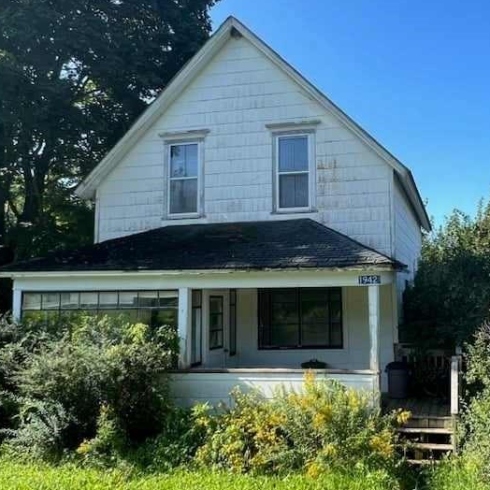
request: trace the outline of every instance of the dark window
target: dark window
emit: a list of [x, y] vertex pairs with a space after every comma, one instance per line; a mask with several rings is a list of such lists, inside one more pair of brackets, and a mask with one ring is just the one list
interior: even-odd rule
[[289, 288], [287, 289], [262, 289], [258, 291], [259, 307], [259, 348], [265, 349], [284, 348], [343, 348], [342, 313], [342, 297], [340, 288]]
[[229, 307], [230, 311], [230, 337], [229, 341], [230, 343], [229, 356], [236, 356], [237, 346], [237, 294], [236, 289], [230, 289], [229, 295], [230, 295]]
[[221, 348], [223, 347], [224, 316], [223, 296], [210, 296], [209, 301], [209, 349], [211, 350]]
[[202, 344], [201, 340], [202, 332], [202, 290], [192, 290], [192, 310], [191, 333], [191, 365], [194, 366], [201, 364], [202, 360]]

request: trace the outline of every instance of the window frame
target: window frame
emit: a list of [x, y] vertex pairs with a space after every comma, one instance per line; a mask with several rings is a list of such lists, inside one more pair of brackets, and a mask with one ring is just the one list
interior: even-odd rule
[[[25, 312], [49, 312], [57, 314], [57, 321], [61, 318], [62, 314], [68, 312], [101, 315], [117, 311], [121, 315], [128, 311], [136, 311], [139, 322], [142, 311], [152, 311], [175, 310], [175, 315], [176, 319], [175, 328], [177, 328], [178, 318], [178, 291], [173, 289], [103, 289], [97, 290], [73, 289], [61, 290], [26, 290], [22, 291], [20, 317], [22, 321]], [[136, 294], [137, 301], [147, 293], [155, 293], [158, 300], [166, 298], [177, 299], [177, 304], [175, 307], [149, 306], [134, 305], [121, 307], [120, 297], [121, 293], [131, 293]], [[59, 297], [58, 304], [58, 308], [48, 309], [43, 308], [43, 296], [47, 294], [57, 294]], [[62, 308], [61, 298], [63, 294], [76, 294], [78, 297], [77, 306], [72, 308]], [[84, 293], [97, 294], [97, 304], [92, 307], [86, 308], [81, 307], [81, 295]], [[107, 307], [101, 306], [100, 295], [106, 293], [117, 294], [117, 302], [115, 306]], [[39, 308], [24, 308], [25, 297], [29, 294], [40, 294], [40, 299]]]
[[[274, 211], [281, 214], [290, 213], [310, 212], [314, 210], [316, 200], [315, 189], [316, 178], [315, 165], [315, 135], [314, 131], [302, 130], [292, 131], [277, 132], [273, 133], [274, 143], [274, 174], [273, 178], [274, 186]], [[294, 138], [296, 137], [305, 137], [307, 140], [307, 148], [308, 154], [307, 156], [308, 166], [307, 170], [297, 171], [281, 172], [279, 168], [279, 144], [281, 139]], [[308, 181], [308, 205], [304, 207], [280, 207], [280, 179], [281, 175], [303, 175], [307, 173]]]
[[[166, 141], [166, 170], [165, 174], [166, 184], [166, 217], [169, 219], [174, 219], [197, 218], [202, 217], [203, 213], [202, 207], [203, 205], [203, 163], [204, 158], [203, 153], [203, 143], [202, 139], [179, 139], [179, 140]], [[171, 181], [181, 181], [185, 180], [197, 180], [196, 211], [191, 212], [173, 213], [172, 214], [170, 205], [171, 201]], [[176, 178], [171, 176], [171, 161], [172, 147], [183, 146], [187, 146], [188, 145], [197, 145], [197, 175], [194, 177], [178, 177]]]
[[[319, 350], [342, 351], [346, 351], [348, 341], [346, 333], [345, 308], [345, 292], [343, 287], [333, 287], [303, 288], [299, 288], [265, 288], [257, 289], [257, 349], [266, 351], [269, 350]], [[323, 290], [338, 290], [340, 293], [340, 312], [341, 316], [340, 318], [341, 346], [323, 345], [306, 345], [304, 346], [299, 344], [295, 346], [280, 346], [264, 345], [263, 339], [264, 335], [264, 326], [262, 326], [261, 311], [261, 301], [260, 296], [261, 292], [268, 293], [279, 290], [289, 290], [294, 291], [298, 296], [298, 341], [302, 335], [301, 308], [301, 304], [299, 297], [300, 291], [310, 289]], [[271, 317], [272, 311], [272, 302], [269, 297], [269, 314]], [[331, 328], [330, 320], [327, 328]]]

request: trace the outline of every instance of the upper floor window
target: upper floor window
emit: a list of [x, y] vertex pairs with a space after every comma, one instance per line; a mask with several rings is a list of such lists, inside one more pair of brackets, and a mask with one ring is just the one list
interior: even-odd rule
[[306, 210], [312, 207], [311, 185], [312, 181], [311, 170], [311, 134], [293, 134], [289, 135], [280, 135], [276, 136], [276, 209], [279, 211], [285, 211]]
[[196, 215], [199, 211], [199, 190], [200, 186], [199, 157], [199, 143], [194, 142], [192, 143], [169, 144], [169, 170], [168, 207], [170, 215]]

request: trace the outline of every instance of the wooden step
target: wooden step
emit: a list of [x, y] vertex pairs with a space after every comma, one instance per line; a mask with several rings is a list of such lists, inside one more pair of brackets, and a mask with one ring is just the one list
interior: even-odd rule
[[416, 459], [407, 459], [406, 462], [411, 465], [432, 465], [438, 462], [436, 461], [438, 460]]
[[453, 445], [451, 444], [439, 443], [431, 443], [413, 442], [409, 442], [409, 447], [411, 448], [423, 450], [440, 451], [452, 451], [453, 449]]
[[413, 427], [403, 427], [396, 429], [398, 433], [410, 434], [430, 434], [449, 435], [453, 435], [453, 430], [446, 428], [435, 428]]

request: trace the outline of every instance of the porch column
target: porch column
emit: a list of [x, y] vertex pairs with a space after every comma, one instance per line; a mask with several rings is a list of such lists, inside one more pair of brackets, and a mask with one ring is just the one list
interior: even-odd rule
[[191, 340], [191, 330], [192, 308], [192, 290], [189, 288], [179, 288], [178, 307], [178, 325], [179, 347], [179, 368], [184, 369], [190, 366], [190, 360], [191, 348], [190, 344]]
[[370, 344], [370, 369], [379, 375], [379, 343], [380, 321], [380, 300], [379, 285], [370, 285], [368, 288], [368, 302], [369, 322]]
[[12, 312], [12, 316], [13, 320], [17, 322], [20, 321], [21, 317], [22, 301], [22, 291], [19, 289], [15, 288], [15, 284], [13, 290]]

